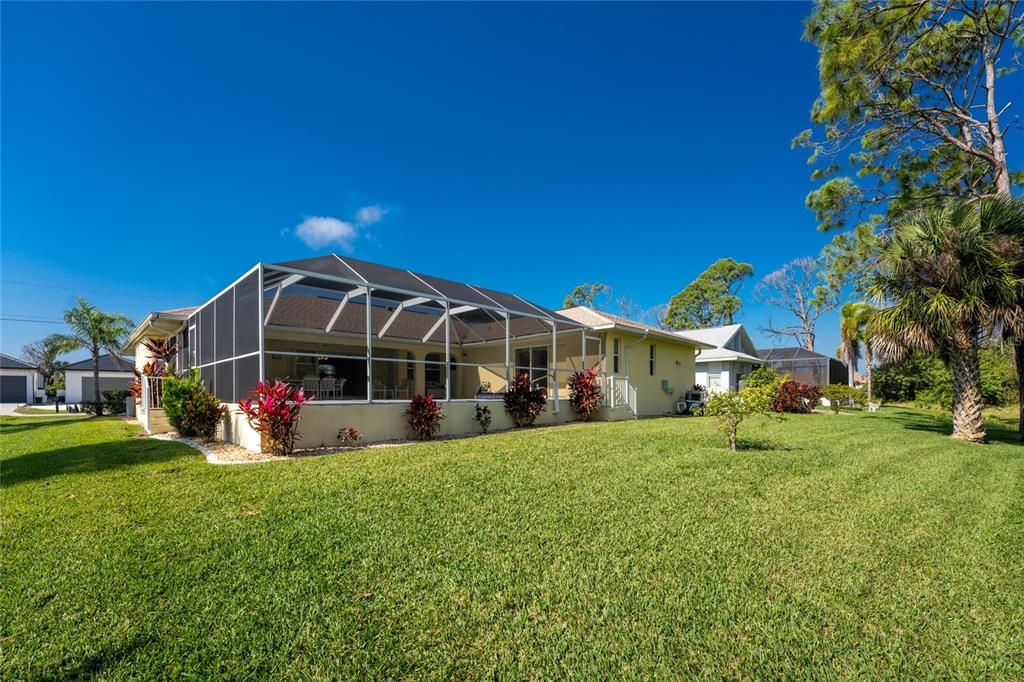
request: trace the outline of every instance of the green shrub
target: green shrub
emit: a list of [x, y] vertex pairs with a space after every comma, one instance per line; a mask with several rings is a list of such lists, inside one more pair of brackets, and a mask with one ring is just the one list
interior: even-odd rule
[[104, 399], [104, 412], [109, 414], [120, 415], [126, 412], [125, 400], [131, 396], [131, 391], [124, 389], [113, 390], [103, 391], [102, 395]]
[[185, 408], [185, 401], [194, 393], [206, 390], [199, 372], [196, 368], [184, 376], [167, 375], [163, 380], [163, 386], [162, 405], [169, 423], [181, 436], [191, 436], [196, 434], [190, 431], [184, 422]]
[[96, 416], [101, 416], [104, 412], [105, 405], [103, 402], [87, 401], [83, 401], [80, 405], [82, 412]]
[[779, 386], [785, 378], [779, 376], [775, 371], [767, 367], [761, 367], [754, 370], [745, 378], [744, 383], [745, 388], [758, 388], [769, 385]]
[[212, 441], [216, 432], [216, 428], [226, 409], [214, 395], [201, 388], [188, 395], [183, 402], [182, 427], [188, 434], [196, 436], [204, 442]]
[[163, 389], [162, 404], [169, 423], [182, 437], [198, 437], [207, 442], [213, 438], [217, 424], [226, 409], [217, 398], [207, 391], [198, 370], [194, 369], [190, 373], [180, 377], [168, 374], [163, 381]]
[[[876, 397], [888, 402], [915, 402], [926, 405], [940, 405], [946, 407], [952, 405], [953, 385], [951, 373], [937, 355], [920, 353], [900, 362], [889, 363], [875, 369], [873, 373], [873, 389]], [[999, 406], [1013, 404], [1016, 400], [1017, 381], [1012, 361], [1010, 348], [983, 348], [979, 354], [982, 399], [988, 405]]]

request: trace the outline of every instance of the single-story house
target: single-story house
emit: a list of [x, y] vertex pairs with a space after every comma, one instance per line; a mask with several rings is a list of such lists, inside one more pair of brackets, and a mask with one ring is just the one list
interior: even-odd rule
[[671, 332], [588, 307], [575, 307], [559, 310], [558, 314], [576, 320], [601, 336], [601, 371], [603, 377], [618, 379], [637, 393], [637, 416], [655, 416], [674, 413], [678, 399], [695, 384], [695, 348], [702, 353], [712, 349], [711, 345], [703, 340], [683, 334]]
[[[93, 360], [91, 357], [64, 367], [65, 379], [65, 399], [67, 403], [75, 404], [94, 400], [94, 392], [95, 381]], [[111, 390], [127, 390], [134, 378], [133, 368], [136, 360], [131, 357], [119, 357], [109, 354], [102, 354], [99, 359], [99, 382], [100, 392]]]
[[771, 368], [780, 375], [789, 375], [790, 379], [811, 385], [848, 384], [848, 370], [846, 365], [835, 358], [799, 347], [787, 347], [785, 348], [757, 349], [757, 354], [763, 361], [765, 366]]
[[701, 350], [696, 359], [696, 383], [706, 388], [709, 393], [732, 392], [740, 390], [744, 378], [763, 364], [749, 335], [741, 324], [730, 325], [681, 331], [680, 335], [710, 344], [713, 348]]
[[[230, 407], [222, 433], [225, 440], [258, 450], [260, 441], [236, 405], [262, 380], [285, 380], [316, 398], [303, 408], [298, 447], [334, 444], [340, 427], [355, 426], [368, 441], [407, 436], [404, 410], [414, 394], [429, 394], [446, 403], [441, 435], [475, 433], [474, 405], [490, 403], [494, 429], [512, 426], [500, 403], [512, 376], [526, 373], [535, 386], [547, 390], [548, 404], [536, 423], [553, 424], [576, 419], [567, 402], [569, 377], [577, 370], [598, 367], [606, 391], [597, 419], [624, 419], [673, 411], [673, 394], [692, 386], [695, 351], [707, 345], [686, 338], [604, 317], [596, 324], [578, 319], [583, 313], [551, 310], [513, 294], [334, 254], [288, 262], [256, 265], [200, 307], [150, 313], [132, 334], [122, 350], [134, 353], [139, 367], [151, 359], [142, 342], [149, 337], [177, 337], [177, 369], [197, 368], [207, 388]], [[164, 428], [158, 379], [147, 379], [138, 415], [148, 429]]]
[[0, 354], [0, 403], [16, 403], [20, 404], [33, 403], [37, 385], [41, 380], [41, 376], [35, 367], [21, 360], [4, 354]]

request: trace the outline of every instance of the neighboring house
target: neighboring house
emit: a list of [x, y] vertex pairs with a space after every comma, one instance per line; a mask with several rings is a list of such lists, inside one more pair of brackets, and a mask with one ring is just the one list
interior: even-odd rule
[[[64, 367], [65, 379], [65, 399], [67, 403], [75, 404], [94, 400], [94, 387], [95, 381], [93, 360], [91, 357]], [[100, 392], [111, 390], [127, 390], [134, 378], [133, 368], [136, 360], [131, 357], [118, 357], [103, 353], [99, 359], [99, 374]]]
[[789, 375], [790, 379], [811, 385], [848, 384], [848, 371], [846, 365], [835, 358], [798, 347], [758, 349], [756, 354], [764, 361], [764, 365], [771, 368], [781, 375]]
[[714, 347], [700, 351], [696, 359], [696, 383], [706, 388], [709, 393], [732, 392], [738, 391], [742, 387], [741, 382], [754, 370], [762, 365], [753, 342], [741, 323], [731, 325], [681, 331], [677, 334], [709, 344]]
[[33, 403], [37, 385], [41, 380], [41, 376], [33, 366], [23, 361], [0, 353], [0, 403], [16, 403], [20, 404]]
[[[694, 383], [693, 357], [705, 344], [604, 314], [595, 320], [578, 318], [587, 313], [549, 310], [516, 295], [346, 257], [329, 255], [275, 264], [258, 264], [197, 309], [187, 308], [152, 313], [134, 330], [123, 351], [134, 352], [139, 368], [151, 359], [142, 342], [147, 338], [176, 336], [179, 348], [177, 369], [197, 368], [206, 386], [230, 408], [221, 436], [252, 449], [259, 448], [259, 435], [251, 429], [236, 404], [262, 381], [284, 380], [316, 397], [303, 410], [299, 448], [334, 443], [340, 427], [355, 426], [368, 441], [404, 437], [408, 432], [404, 411], [414, 394], [429, 394], [446, 403], [441, 435], [478, 432], [473, 418], [476, 404], [490, 404], [494, 429], [512, 426], [501, 404], [510, 377], [526, 373], [535, 387], [546, 389], [549, 403], [536, 424], [555, 424], [577, 418], [568, 403], [568, 382], [574, 371], [599, 367], [606, 397], [597, 419], [625, 419], [674, 411], [675, 397]], [[138, 418], [151, 430], [164, 428], [158, 379], [146, 380]]]
[[653, 416], [676, 412], [677, 399], [696, 383], [695, 348], [703, 353], [713, 349], [710, 343], [683, 333], [671, 332], [587, 307], [560, 309], [558, 313], [582, 323], [592, 330], [600, 333], [601, 349], [601, 372], [604, 377], [618, 377], [637, 391], [637, 416]]

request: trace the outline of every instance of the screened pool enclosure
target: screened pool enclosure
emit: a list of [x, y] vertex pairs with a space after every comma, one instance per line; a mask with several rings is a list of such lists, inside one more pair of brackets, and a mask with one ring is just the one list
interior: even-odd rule
[[590, 335], [586, 326], [514, 295], [350, 258], [333, 255], [281, 263], [257, 265], [206, 304], [190, 314], [179, 336], [179, 367], [198, 367], [206, 386], [224, 402], [233, 402], [248, 395], [260, 378], [290, 382], [323, 403], [408, 401], [414, 394], [429, 394], [446, 401], [501, 399], [512, 377], [525, 373], [534, 386], [546, 389], [557, 410], [572, 372], [599, 364], [602, 351], [600, 337]]

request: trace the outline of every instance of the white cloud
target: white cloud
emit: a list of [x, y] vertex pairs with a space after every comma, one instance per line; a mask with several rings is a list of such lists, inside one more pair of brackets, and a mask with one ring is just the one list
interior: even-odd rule
[[346, 252], [351, 252], [357, 239], [362, 236], [366, 238], [365, 229], [380, 222], [388, 211], [384, 207], [375, 204], [359, 208], [351, 222], [328, 216], [311, 216], [295, 227], [294, 232], [309, 248], [317, 250], [329, 246], [338, 246]]
[[346, 251], [351, 251], [358, 233], [356, 227], [351, 223], [331, 217], [312, 216], [307, 218], [295, 228], [295, 234], [309, 247], [313, 249], [319, 249], [329, 245], [337, 245]]
[[360, 226], [368, 226], [380, 222], [383, 218], [387, 211], [380, 204], [361, 207], [356, 213], [356, 223]]

